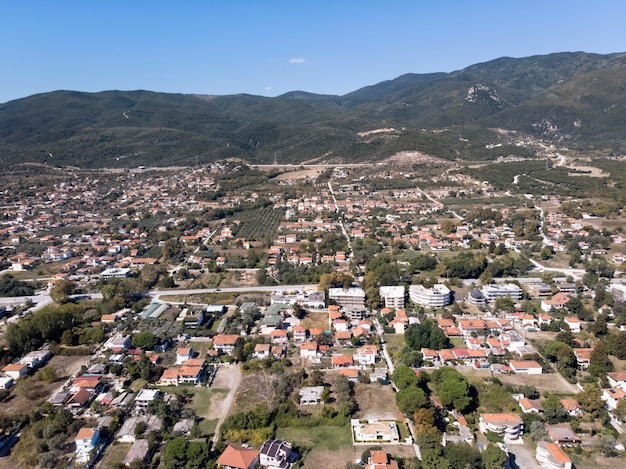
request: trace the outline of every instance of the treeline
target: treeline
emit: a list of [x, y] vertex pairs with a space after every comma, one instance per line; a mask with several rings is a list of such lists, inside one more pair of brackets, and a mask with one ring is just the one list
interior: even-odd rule
[[7, 349], [13, 357], [17, 357], [29, 351], [36, 350], [48, 342], [61, 342], [64, 333], [94, 320], [96, 316], [85, 314], [87, 310], [86, 306], [72, 303], [67, 303], [62, 305], [47, 307], [23, 319], [17, 323], [12, 323], [7, 326], [5, 337]]
[[35, 291], [35, 287], [31, 284], [15, 279], [12, 275], [7, 274], [0, 277], [0, 297], [10, 297], [29, 296], [33, 295]]

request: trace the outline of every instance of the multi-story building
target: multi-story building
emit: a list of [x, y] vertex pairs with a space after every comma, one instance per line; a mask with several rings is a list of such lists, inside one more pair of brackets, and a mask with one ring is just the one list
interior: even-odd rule
[[426, 288], [422, 285], [412, 285], [409, 289], [410, 300], [419, 305], [426, 307], [442, 307], [451, 303], [452, 294], [449, 288], [442, 284], [437, 284], [430, 288]]
[[384, 300], [385, 307], [399, 309], [404, 308], [405, 304], [405, 286], [381, 286], [379, 290], [381, 298]]
[[486, 414], [480, 414], [479, 423], [479, 430], [483, 433], [490, 431], [499, 435], [508, 440], [517, 440], [521, 435], [523, 431], [523, 421], [520, 415], [515, 413], [499, 413], [497, 414], [490, 413]]
[[536, 459], [543, 468], [548, 469], [572, 469], [572, 461], [558, 444], [542, 441], [537, 442], [536, 455]]
[[518, 300], [522, 298], [522, 289], [517, 285], [509, 283], [505, 284], [492, 284], [486, 285], [482, 288], [481, 292], [482, 292], [487, 301], [494, 301], [498, 298], [505, 297], [509, 297], [514, 300]]
[[350, 311], [361, 311], [365, 309], [365, 293], [363, 289], [359, 287], [351, 287], [347, 289], [339, 288], [329, 288], [329, 299], [335, 301], [337, 305], [341, 306], [344, 309]]

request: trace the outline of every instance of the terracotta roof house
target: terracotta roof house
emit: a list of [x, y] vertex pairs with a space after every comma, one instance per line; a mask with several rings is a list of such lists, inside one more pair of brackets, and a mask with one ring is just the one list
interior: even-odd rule
[[249, 448], [237, 447], [229, 445], [220, 456], [217, 460], [216, 463], [226, 469], [256, 469], [259, 456], [259, 451], [254, 449]]
[[217, 334], [213, 340], [213, 349], [217, 350], [227, 354], [231, 354], [235, 347], [236, 343], [240, 336], [236, 334]]
[[581, 417], [583, 414], [583, 412], [578, 401], [572, 398], [567, 399], [561, 399], [560, 402], [564, 409], [572, 416], [576, 416]]
[[626, 389], [626, 372], [607, 372], [607, 378], [609, 382], [612, 387], [616, 387]]
[[98, 445], [100, 434], [99, 429], [95, 428], [81, 428], [75, 438], [76, 447], [75, 454], [77, 459], [83, 461], [88, 460], [91, 451]]
[[514, 372], [520, 374], [542, 374], [542, 367], [537, 361], [533, 360], [510, 360], [509, 365]]
[[390, 457], [390, 455], [384, 451], [380, 450], [371, 450], [369, 459], [368, 464], [365, 465], [365, 469], [398, 469], [398, 463]]
[[515, 440], [521, 436], [523, 429], [523, 421], [520, 415], [515, 413], [500, 413], [496, 414], [492, 413], [480, 414], [479, 423], [479, 428], [482, 433], [490, 431], [502, 436], [506, 439]]
[[262, 344], [256, 344], [254, 349], [253, 356], [258, 359], [263, 359], [269, 357], [271, 349], [271, 344], [264, 344], [260, 343]]
[[581, 332], [581, 327], [582, 321], [576, 317], [566, 317], [562, 320], [570, 327], [571, 332], [576, 333]]
[[536, 458], [542, 467], [549, 469], [572, 469], [572, 461], [558, 444], [542, 441], [537, 442], [536, 454]]
[[28, 372], [28, 366], [25, 364], [7, 364], [2, 370], [7, 376], [16, 380], [23, 376], [25, 376]]
[[333, 355], [331, 359], [332, 365], [333, 368], [337, 368], [351, 366], [353, 365], [353, 357], [349, 355]]

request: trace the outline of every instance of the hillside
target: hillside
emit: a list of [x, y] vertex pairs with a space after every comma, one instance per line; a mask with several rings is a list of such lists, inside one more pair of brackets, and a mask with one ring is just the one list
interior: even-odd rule
[[[408, 74], [340, 96], [317, 95], [298, 90], [275, 98], [246, 95], [212, 96], [173, 94], [144, 91], [109, 91], [98, 93], [56, 91], [0, 104], [0, 161], [5, 165], [31, 161], [59, 166], [100, 167], [164, 166], [203, 163], [230, 157], [242, 158], [254, 163], [299, 163], [312, 160], [338, 163], [381, 160], [403, 150], [417, 150], [447, 159], [488, 160], [503, 156], [529, 156], [537, 153], [542, 144], [557, 143], [578, 152], [594, 154], [625, 153], [626, 136], [622, 131], [626, 108], [626, 54], [597, 55], [579, 52], [554, 54], [516, 59], [501, 58], [450, 73]], [[384, 132], [366, 133], [377, 129], [389, 129]]]

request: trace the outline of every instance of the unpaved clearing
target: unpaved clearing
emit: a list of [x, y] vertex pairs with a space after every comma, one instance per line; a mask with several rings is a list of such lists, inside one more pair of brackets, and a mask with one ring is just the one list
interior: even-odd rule
[[211, 419], [219, 418], [218, 422], [215, 429], [215, 434], [213, 439], [214, 445], [217, 441], [220, 434], [220, 429], [232, 406], [237, 391], [241, 382], [241, 371], [237, 365], [221, 365], [218, 369], [217, 373], [212, 385], [215, 388], [229, 388], [230, 390], [227, 396], [223, 399], [216, 396], [215, 400], [212, 400], [209, 412], [208, 418]]

